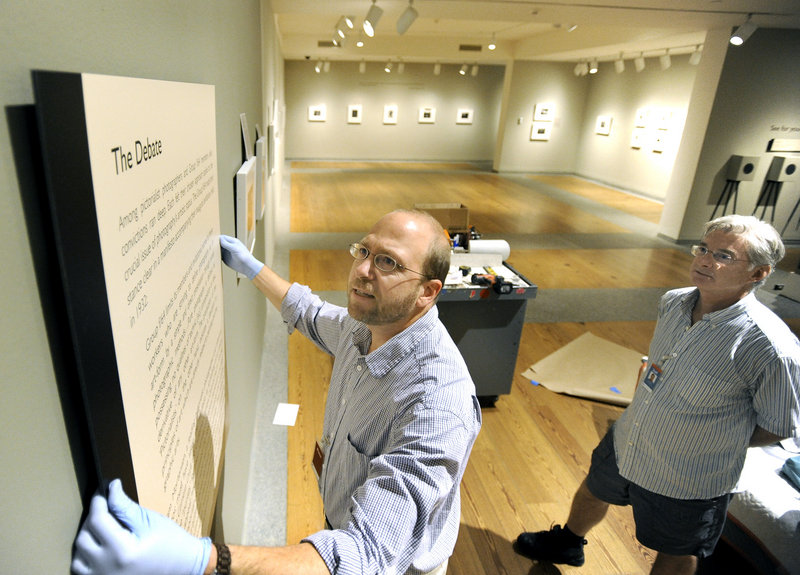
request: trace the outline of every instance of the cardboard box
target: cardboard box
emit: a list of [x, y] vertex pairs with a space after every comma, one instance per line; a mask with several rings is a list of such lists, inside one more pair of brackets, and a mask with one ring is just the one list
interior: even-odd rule
[[429, 213], [447, 230], [452, 233], [459, 231], [466, 231], [469, 227], [469, 212], [467, 206], [459, 203], [428, 203], [424, 204], [415, 204], [414, 208]]

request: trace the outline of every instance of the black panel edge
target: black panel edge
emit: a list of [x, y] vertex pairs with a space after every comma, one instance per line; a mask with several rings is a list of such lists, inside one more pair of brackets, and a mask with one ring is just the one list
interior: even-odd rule
[[76, 73], [54, 72], [34, 70], [32, 74], [46, 185], [74, 352], [86, 409], [100, 486], [115, 478], [122, 478], [127, 494], [138, 500], [113, 338], [94, 197], [81, 75]]

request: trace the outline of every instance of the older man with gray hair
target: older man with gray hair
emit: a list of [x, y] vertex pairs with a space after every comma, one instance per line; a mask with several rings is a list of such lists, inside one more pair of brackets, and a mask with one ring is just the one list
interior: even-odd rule
[[651, 573], [675, 575], [695, 573], [699, 558], [710, 555], [722, 533], [731, 492], [739, 479], [748, 446], [763, 446], [800, 433], [800, 342], [781, 319], [756, 299], [754, 291], [764, 283], [786, 252], [778, 232], [769, 224], [751, 216], [730, 215], [706, 223], [701, 243], [692, 246], [691, 280], [694, 286], [670, 291], [661, 298], [656, 328], [649, 350], [649, 358], [631, 403], [594, 450], [588, 475], [573, 498], [566, 524], [546, 531], [521, 533], [513, 545], [518, 553], [535, 560], [582, 566], [587, 532], [603, 519], [610, 505], [632, 505], [637, 540], [658, 552]]

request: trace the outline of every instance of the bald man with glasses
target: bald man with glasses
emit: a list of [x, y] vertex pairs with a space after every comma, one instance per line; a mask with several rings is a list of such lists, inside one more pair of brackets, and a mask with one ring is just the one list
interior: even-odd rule
[[748, 446], [763, 446], [800, 433], [800, 343], [782, 320], [756, 299], [754, 291], [764, 283], [786, 251], [774, 227], [751, 216], [730, 215], [706, 223], [702, 241], [690, 249], [694, 258], [690, 267], [691, 287], [669, 291], [662, 297], [648, 361], [632, 401], [593, 452], [589, 473], [574, 496], [566, 523], [545, 531], [521, 533], [513, 545], [517, 552], [533, 560], [582, 566], [587, 532], [603, 520], [610, 504], [632, 506], [638, 542], [658, 552], [650, 574], [673, 575], [694, 574], [700, 557], [710, 556], [723, 530], [728, 504], [741, 472]]
[[223, 262], [249, 278], [280, 312], [290, 332], [297, 329], [335, 359], [326, 404], [323, 431], [313, 457], [329, 529], [312, 534], [296, 545], [280, 547], [229, 546], [193, 537], [170, 520], [127, 499], [118, 481], [112, 482], [108, 496], [94, 496], [88, 517], [77, 538], [72, 570], [79, 575], [108, 574], [141, 575], [155, 573], [241, 575], [284, 574], [289, 575], [444, 574], [457, 537], [460, 520], [460, 483], [481, 424], [480, 408], [466, 364], [440, 320], [435, 304], [449, 269], [450, 245], [444, 230], [434, 218], [423, 212], [400, 210], [383, 216], [363, 239], [349, 248], [354, 260], [349, 273], [346, 309], [322, 301], [307, 287], [291, 283], [254, 258], [241, 242], [228, 236], [220, 236]]

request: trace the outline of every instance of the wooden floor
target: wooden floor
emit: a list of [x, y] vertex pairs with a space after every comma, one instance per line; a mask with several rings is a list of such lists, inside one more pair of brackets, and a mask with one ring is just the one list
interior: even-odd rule
[[[534, 563], [513, 553], [512, 542], [521, 531], [545, 529], [564, 521], [571, 497], [589, 467], [590, 453], [622, 408], [554, 393], [517, 375], [510, 394], [501, 396], [494, 407], [483, 409], [484, 422], [462, 484], [462, 522], [459, 538], [448, 568], [448, 575], [538, 574], [578, 573], [577, 568]], [[386, 211], [423, 202], [461, 202], [470, 207], [470, 221], [484, 233], [547, 234], [626, 234], [628, 230], [588, 212], [492, 173], [473, 173], [459, 166], [305, 163], [293, 165], [291, 192], [291, 231], [295, 233], [363, 232]], [[509, 261], [543, 290], [651, 287], [667, 289], [687, 284], [688, 256], [684, 248], [645, 249], [633, 245], [625, 249], [551, 249], [513, 250]], [[289, 476], [287, 544], [323, 527], [321, 504], [310, 463], [314, 441], [321, 435], [324, 399], [333, 361], [295, 333], [289, 340], [289, 402], [301, 404], [297, 425], [289, 431]], [[609, 321], [590, 323], [528, 323], [524, 326], [515, 373], [521, 374], [526, 368], [587, 331], [645, 354], [656, 322], [650, 321], [626, 322]], [[605, 522], [590, 533], [582, 575], [648, 573], [655, 554], [637, 542], [629, 509], [613, 507]], [[344, 249], [292, 250], [289, 276], [318, 290], [343, 290], [351, 259]], [[569, 177], [546, 176], [539, 181], [652, 222], [658, 219], [661, 205]]]

